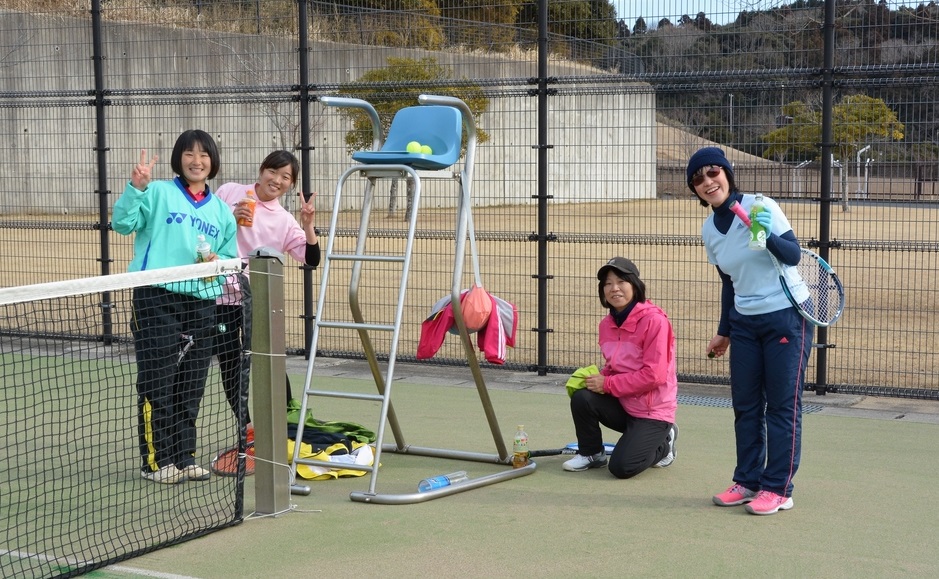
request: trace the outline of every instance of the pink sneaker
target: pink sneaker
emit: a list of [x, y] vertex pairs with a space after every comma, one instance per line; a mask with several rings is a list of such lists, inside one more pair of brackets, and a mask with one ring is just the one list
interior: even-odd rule
[[759, 515], [769, 515], [774, 514], [778, 511], [791, 509], [794, 505], [792, 498], [776, 494], [772, 492], [763, 490], [745, 507], [749, 513]]
[[735, 483], [724, 492], [713, 496], [713, 502], [719, 506], [735, 506], [750, 502], [757, 496], [757, 492], [751, 490], [741, 485]]

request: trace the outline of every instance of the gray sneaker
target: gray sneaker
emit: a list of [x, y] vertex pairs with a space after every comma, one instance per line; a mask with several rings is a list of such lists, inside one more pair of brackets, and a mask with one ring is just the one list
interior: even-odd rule
[[186, 466], [179, 470], [185, 478], [185, 479], [193, 481], [200, 481], [209, 480], [211, 476], [210, 470], [194, 464]]
[[161, 468], [157, 471], [141, 470], [141, 477], [150, 481], [163, 484], [177, 484], [185, 480], [184, 474], [176, 466], [171, 464]]
[[563, 470], [568, 471], [575, 472], [587, 470], [587, 469], [603, 467], [607, 464], [607, 460], [605, 452], [601, 452], [591, 456], [586, 456], [578, 454], [571, 459], [563, 463]]
[[679, 432], [677, 424], [672, 424], [667, 435], [666, 440], [669, 446], [669, 452], [665, 457], [653, 466], [657, 468], [662, 468], [670, 466], [677, 456], [676, 444]]

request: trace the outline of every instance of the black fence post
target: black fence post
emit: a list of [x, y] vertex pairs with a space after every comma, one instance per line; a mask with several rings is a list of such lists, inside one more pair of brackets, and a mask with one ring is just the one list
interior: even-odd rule
[[[98, 181], [97, 192], [99, 213], [97, 227], [99, 232], [100, 254], [100, 272], [102, 276], [109, 275], [111, 262], [109, 234], [110, 230], [109, 213], [109, 196], [107, 166], [107, 134], [105, 120], [106, 116], [105, 111], [110, 102], [106, 97], [106, 91], [103, 68], [102, 24], [101, 13], [101, 0], [92, 0], [91, 14], [92, 18], [94, 85], [93, 93], [94, 99], [91, 104], [95, 107], [96, 139], [95, 143]], [[114, 342], [112, 313], [113, 305], [110, 291], [101, 293], [101, 337], [102, 343], [108, 345]]]
[[[825, 260], [829, 261], [831, 210], [832, 163], [833, 129], [832, 125], [835, 39], [835, 0], [826, 0], [823, 30], [824, 61], [822, 73], [822, 95], [823, 99], [821, 143], [822, 169], [820, 182], [819, 253]], [[825, 395], [827, 391], [827, 349], [828, 329], [821, 327], [817, 328], [816, 341], [817, 358], [815, 388], [816, 395]]]
[[[307, 0], [298, 0], [298, 59], [300, 134], [301, 190], [307, 202], [312, 194], [310, 174], [310, 153], [315, 148], [311, 145], [310, 132], [310, 87], [309, 79], [310, 57]], [[301, 268], [303, 274], [303, 284], [304, 353], [307, 358], [311, 355], [309, 350], [312, 339], [315, 311], [313, 300], [313, 268], [304, 264]]]
[[533, 277], [537, 280], [538, 310], [537, 314], [538, 326], [532, 330], [538, 334], [537, 343], [537, 365], [532, 369], [542, 376], [547, 375], [548, 363], [548, 350], [547, 335], [553, 331], [548, 327], [548, 281], [553, 277], [548, 272], [548, 201], [552, 196], [548, 194], [548, 170], [549, 164], [547, 152], [553, 146], [547, 143], [548, 133], [548, 104], [547, 99], [549, 92], [547, 86], [550, 81], [548, 77], [548, 0], [538, 0], [538, 77], [534, 81], [538, 88], [532, 91], [538, 98], [537, 112], [538, 118], [538, 142], [536, 146], [538, 157], [537, 177], [538, 181], [538, 232], [534, 239], [538, 242], [537, 263], [538, 273]]

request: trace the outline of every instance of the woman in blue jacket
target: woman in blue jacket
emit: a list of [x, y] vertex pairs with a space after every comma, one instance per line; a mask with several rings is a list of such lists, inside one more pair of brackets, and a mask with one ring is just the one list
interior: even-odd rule
[[756, 196], [737, 191], [733, 169], [720, 148], [704, 147], [689, 159], [686, 176], [688, 186], [703, 206], [713, 208], [702, 227], [702, 235], [709, 263], [715, 265], [722, 284], [718, 330], [708, 345], [708, 353], [720, 358], [730, 349], [730, 375], [736, 445], [736, 465], [731, 486], [712, 498], [718, 506], [744, 505], [751, 514], [767, 515], [792, 508], [793, 479], [800, 464], [802, 404], [805, 371], [813, 337], [813, 327], [792, 306], [782, 289], [768, 250], [782, 263], [793, 265], [799, 262], [800, 246], [784, 213], [772, 199], [763, 196], [764, 210], [754, 217], [767, 231], [766, 248], [755, 251], [748, 247], [750, 230], [730, 208], [736, 202], [749, 213]]

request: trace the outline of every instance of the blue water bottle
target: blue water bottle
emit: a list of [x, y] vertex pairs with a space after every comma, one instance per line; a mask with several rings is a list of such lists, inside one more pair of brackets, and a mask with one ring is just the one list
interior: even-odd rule
[[445, 475], [439, 475], [422, 480], [418, 485], [418, 492], [424, 492], [448, 486], [468, 479], [466, 471], [458, 471]]

